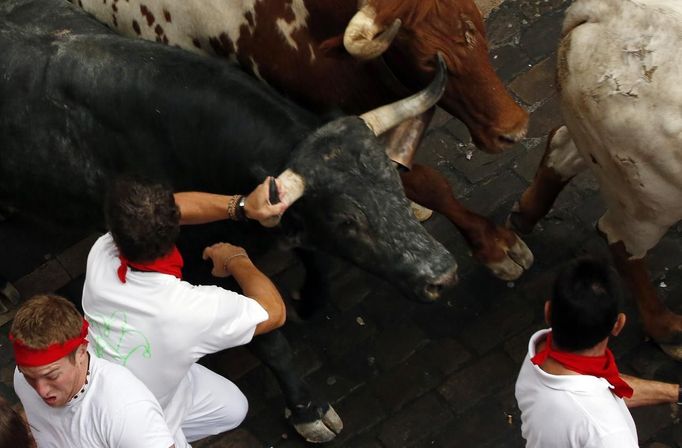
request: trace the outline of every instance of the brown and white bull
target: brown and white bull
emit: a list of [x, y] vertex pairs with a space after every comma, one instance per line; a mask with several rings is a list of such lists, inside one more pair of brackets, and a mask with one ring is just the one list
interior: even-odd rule
[[670, 311], [658, 297], [648, 274], [645, 262], [648, 251], [654, 247], [670, 227], [682, 219], [682, 71], [682, 2], [675, 0], [577, 0], [567, 11], [558, 58], [558, 78], [565, 125], [552, 134], [540, 167], [532, 184], [524, 194], [511, 218], [511, 224], [527, 232], [547, 213], [559, 192], [577, 174], [588, 166], [598, 179], [607, 208], [597, 227], [606, 237], [618, 268], [637, 300], [645, 331], [658, 342], [667, 353], [682, 360], [682, 317]]
[[[405, 89], [415, 90], [431, 79], [436, 52], [443, 53], [450, 75], [445, 94], [439, 104], [466, 124], [475, 143], [488, 152], [500, 152], [525, 136], [528, 116], [511, 98], [490, 64], [482, 16], [472, 0], [360, 0], [282, 0], [71, 0], [120, 33], [174, 45], [199, 53], [229, 58], [301, 104], [318, 111], [339, 108], [348, 114], [365, 111], [403, 96]], [[532, 263], [532, 254], [516, 234], [464, 208], [453, 195], [451, 187], [442, 174], [430, 167], [411, 163], [413, 152], [432, 116], [432, 111], [399, 127], [389, 139], [393, 159], [412, 169], [401, 174], [408, 198], [443, 214], [457, 226], [471, 246], [474, 256], [499, 277], [508, 280], [518, 278]]]

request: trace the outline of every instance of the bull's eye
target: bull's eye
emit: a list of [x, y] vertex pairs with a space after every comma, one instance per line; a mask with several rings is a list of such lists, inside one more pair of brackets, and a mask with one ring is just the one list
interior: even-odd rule
[[340, 230], [346, 233], [355, 232], [358, 230], [358, 224], [355, 220], [348, 218], [347, 218], [340, 221], [339, 226]]

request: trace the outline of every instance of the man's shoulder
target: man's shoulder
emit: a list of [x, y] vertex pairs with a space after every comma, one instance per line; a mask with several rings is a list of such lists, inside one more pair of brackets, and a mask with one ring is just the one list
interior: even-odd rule
[[86, 281], [88, 272], [98, 265], [104, 260], [111, 258], [118, 258], [118, 252], [111, 233], [105, 233], [97, 238], [91, 247], [88, 254], [86, 272]]
[[130, 403], [148, 400], [155, 403], [155, 397], [144, 384], [129, 370], [122, 366], [102, 358], [91, 355], [93, 382], [96, 386], [96, 392], [110, 404], [114, 404], [117, 406], [124, 406]]
[[92, 246], [90, 251], [91, 253], [100, 251], [110, 247], [115, 247], [115, 246], [112, 234], [108, 232], [99, 236], [94, 242]]

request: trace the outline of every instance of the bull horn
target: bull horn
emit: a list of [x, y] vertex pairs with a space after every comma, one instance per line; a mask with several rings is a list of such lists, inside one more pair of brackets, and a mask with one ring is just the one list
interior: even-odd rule
[[435, 77], [428, 87], [417, 93], [407, 98], [378, 108], [360, 115], [360, 117], [374, 133], [377, 136], [396, 126], [405, 120], [421, 114], [433, 107], [440, 99], [444, 91], [446, 83], [446, 66], [442, 56], [438, 54], [438, 63]]
[[344, 33], [343, 43], [347, 51], [356, 58], [363, 60], [367, 60], [377, 58], [388, 49], [398, 32], [401, 25], [401, 20], [397, 19], [386, 29], [384, 30], [375, 24], [376, 12], [373, 7], [367, 5], [363, 5], [349, 22]]
[[[305, 181], [303, 177], [289, 169], [287, 169], [276, 178], [281, 189], [280, 200], [288, 206], [290, 206], [303, 195], [305, 187]], [[266, 227], [273, 227], [280, 223], [281, 216], [276, 216], [260, 221], [260, 223]]]

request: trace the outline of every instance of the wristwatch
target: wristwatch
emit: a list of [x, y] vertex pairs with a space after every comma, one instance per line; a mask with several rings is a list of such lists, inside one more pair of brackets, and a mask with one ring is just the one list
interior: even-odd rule
[[245, 210], [245, 206], [246, 196], [241, 196], [237, 204], [236, 217], [238, 221], [247, 221], [247, 218]]

